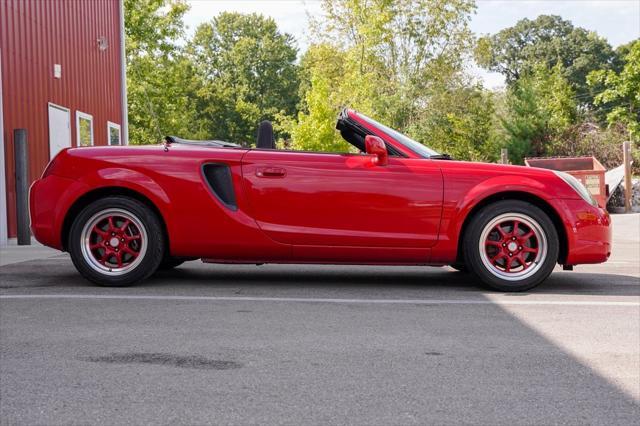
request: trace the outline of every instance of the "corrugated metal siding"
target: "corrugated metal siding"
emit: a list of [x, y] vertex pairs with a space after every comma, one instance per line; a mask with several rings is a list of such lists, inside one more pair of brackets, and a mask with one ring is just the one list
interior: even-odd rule
[[[7, 186], [7, 209], [9, 236], [16, 236], [14, 167], [13, 160], [13, 128], [26, 128], [28, 133], [30, 177], [31, 182], [39, 177], [49, 161], [48, 102], [71, 109], [71, 123], [72, 145], [76, 147], [76, 110], [93, 115], [94, 145], [107, 145], [107, 120], [121, 125], [122, 110], [121, 101], [119, 0], [0, 0], [0, 39], [4, 112], [5, 165]], [[62, 79], [56, 79], [53, 75], [54, 64], [62, 64]], [[103, 51], [99, 50], [97, 39], [104, 36], [108, 42], [108, 48]]]

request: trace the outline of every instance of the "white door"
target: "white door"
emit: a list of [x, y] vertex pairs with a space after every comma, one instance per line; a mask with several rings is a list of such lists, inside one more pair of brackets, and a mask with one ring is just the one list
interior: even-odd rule
[[50, 158], [51, 159], [59, 152], [63, 149], [71, 146], [70, 112], [68, 109], [50, 103], [48, 108], [49, 126], [49, 136]]

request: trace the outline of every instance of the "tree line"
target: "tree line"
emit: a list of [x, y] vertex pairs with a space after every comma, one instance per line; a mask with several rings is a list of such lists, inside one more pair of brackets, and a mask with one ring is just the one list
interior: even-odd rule
[[[310, 23], [310, 46], [301, 53], [293, 36], [280, 30], [273, 19], [258, 14], [222, 13], [196, 28], [192, 36], [186, 35], [183, 19], [189, 6], [178, 0], [125, 0], [125, 20], [130, 139], [135, 144], [157, 143], [164, 135], [172, 134], [194, 139], [221, 139], [249, 146], [254, 143], [257, 125], [262, 120], [273, 121], [279, 144], [288, 148], [323, 151], [346, 151], [350, 149], [334, 129], [337, 112], [347, 105], [407, 134], [434, 149], [462, 160], [497, 161], [502, 148], [508, 149], [511, 162], [521, 164], [526, 156], [596, 155], [608, 168], [621, 164], [620, 143], [625, 140], [640, 141], [640, 39], [614, 49], [605, 39], [558, 16], [542, 15], [533, 20], [524, 19], [498, 33], [476, 37], [468, 27], [476, 6], [474, 0], [322, 0], [323, 17]], [[468, 71], [472, 64], [505, 75], [506, 88], [489, 91]], [[636, 166], [640, 163], [635, 149]]]

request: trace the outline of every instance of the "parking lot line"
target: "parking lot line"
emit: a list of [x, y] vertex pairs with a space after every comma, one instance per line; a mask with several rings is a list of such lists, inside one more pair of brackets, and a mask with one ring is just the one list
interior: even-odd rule
[[640, 307], [640, 301], [598, 301], [576, 300], [550, 301], [538, 300], [507, 300], [457, 299], [365, 299], [319, 298], [271, 297], [249, 297], [215, 296], [137, 295], [110, 295], [56, 294], [24, 295], [16, 294], [0, 295], [0, 300], [51, 299], [121, 300], [200, 301], [258, 302], [311, 303], [352, 304], [395, 304], [418, 305], [541, 305], [584, 306], [615, 306]]

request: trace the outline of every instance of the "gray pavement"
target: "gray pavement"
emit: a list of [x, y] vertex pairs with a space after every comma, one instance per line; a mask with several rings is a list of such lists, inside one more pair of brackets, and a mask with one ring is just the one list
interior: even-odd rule
[[32, 238], [31, 245], [17, 245], [16, 239], [10, 239], [8, 245], [0, 248], [0, 267], [16, 263], [32, 260], [44, 259], [57, 256], [61, 252], [42, 245]]
[[190, 262], [172, 271], [160, 273], [139, 286], [121, 289], [94, 288], [78, 276], [66, 254], [0, 266], [0, 424], [402, 424], [635, 424], [640, 417], [640, 215], [614, 216], [616, 242], [610, 264], [579, 267], [573, 272], [556, 271], [545, 284], [526, 294], [500, 294], [481, 289], [471, 277], [444, 268], [320, 266], [229, 266]]

